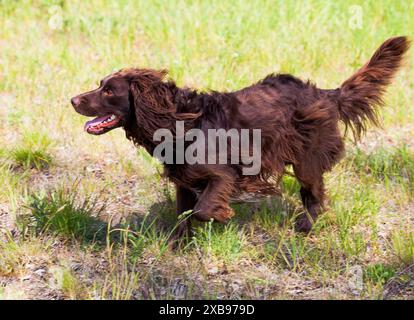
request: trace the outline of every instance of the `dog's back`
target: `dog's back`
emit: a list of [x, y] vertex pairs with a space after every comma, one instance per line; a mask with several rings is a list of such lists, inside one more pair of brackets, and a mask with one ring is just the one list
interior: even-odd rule
[[[262, 158], [260, 179], [262, 183], [280, 178], [284, 172], [286, 164], [292, 164], [298, 178], [306, 188], [314, 190], [321, 203], [323, 196], [322, 177], [324, 172], [329, 171], [341, 158], [344, 152], [343, 138], [339, 125], [340, 120], [351, 129], [357, 139], [365, 129], [367, 121], [378, 125], [378, 109], [382, 104], [382, 95], [401, 64], [404, 54], [409, 49], [409, 41], [404, 37], [397, 37], [385, 41], [366, 64], [337, 89], [319, 89], [310, 81], [305, 82], [293, 76], [285, 74], [272, 74], [255, 84], [234, 93], [238, 103], [224, 104], [223, 109], [232, 108], [234, 114], [237, 109], [237, 115], [228, 118], [228, 126], [234, 128], [260, 128], [262, 136]], [[257, 177], [241, 177], [245, 183], [240, 183], [241, 188], [250, 188], [257, 183]]]

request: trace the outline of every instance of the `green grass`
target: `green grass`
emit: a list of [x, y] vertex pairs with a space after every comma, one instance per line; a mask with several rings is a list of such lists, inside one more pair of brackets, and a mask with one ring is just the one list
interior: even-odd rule
[[23, 178], [24, 180], [24, 175], [19, 174], [15, 172], [13, 172], [12, 167], [10, 164], [4, 163], [6, 164], [0, 165], [0, 182], [3, 187], [1, 188], [0, 192], [0, 196], [3, 201], [8, 200], [10, 201], [10, 197], [17, 191], [18, 191], [22, 183]]
[[241, 230], [234, 224], [229, 224], [225, 226], [213, 227], [213, 222], [210, 222], [205, 225], [200, 227], [197, 229], [193, 238], [193, 245], [205, 255], [210, 255], [218, 259], [221, 259], [227, 262], [234, 261], [241, 257], [243, 251], [243, 247], [247, 245], [243, 230]]
[[62, 188], [50, 191], [45, 194], [32, 194], [28, 196], [26, 207], [30, 212], [26, 215], [19, 216], [23, 232], [30, 232], [33, 231], [39, 235], [46, 233], [52, 233], [87, 241], [91, 241], [97, 238], [101, 240], [105, 238], [107, 225], [97, 218], [102, 209], [93, 199], [87, 198], [79, 201], [76, 189]]
[[51, 245], [50, 241], [46, 239], [28, 238], [27, 241], [23, 239], [14, 240], [11, 234], [7, 234], [7, 242], [0, 242], [0, 275], [9, 277], [15, 275], [24, 274], [29, 263], [39, 259], [43, 259], [45, 251], [51, 251]]
[[25, 169], [31, 168], [35, 168], [39, 170], [44, 169], [51, 165], [53, 158], [49, 151], [50, 148], [53, 143], [47, 134], [35, 131], [31, 132], [28, 131], [24, 132], [19, 145], [8, 152], [2, 153], [7, 156], [7, 153], [9, 153], [9, 157], [13, 162], [14, 165], [22, 167]]
[[0, 243], [0, 274], [3, 275], [8, 275], [12, 273], [16, 268], [19, 264], [19, 255], [15, 253], [19, 248], [17, 244], [13, 241], [11, 241], [4, 243]]
[[18, 148], [12, 151], [12, 157], [16, 163], [25, 167], [34, 167], [40, 169], [48, 166], [51, 161], [51, 157], [47, 154], [39, 150], [34, 150], [22, 148]]
[[391, 242], [393, 251], [400, 262], [406, 265], [410, 265], [414, 264], [414, 231], [395, 231], [392, 235]]
[[63, 267], [57, 267], [51, 270], [54, 282], [54, 286], [61, 290], [66, 299], [77, 300], [85, 298], [84, 294], [85, 290], [79, 282], [79, 281], [73, 274], [70, 269]]
[[365, 271], [365, 276], [367, 280], [375, 282], [383, 285], [393, 277], [395, 276], [395, 269], [392, 267], [385, 265], [379, 263], [379, 264], [368, 265]]
[[130, 255], [131, 261], [135, 261], [143, 255], [144, 251], [148, 251], [157, 256], [161, 256], [165, 253], [168, 248], [168, 233], [158, 231], [156, 225], [156, 220], [149, 222], [146, 221], [147, 216], [141, 221], [139, 226], [135, 226], [134, 230], [125, 229], [127, 230], [121, 232], [125, 232], [130, 246]]
[[392, 149], [383, 149], [385, 148], [378, 149], [368, 155], [361, 150], [357, 149], [351, 161], [353, 161], [354, 169], [357, 172], [364, 172], [378, 181], [379, 180], [387, 184], [394, 182], [400, 183], [407, 186], [410, 191], [413, 191], [414, 183], [414, 152], [403, 145]]
[[[374, 51], [386, 38], [397, 35], [414, 36], [413, 1], [305, 1], [160, 1], [72, 1], [58, 0], [0, 1], [0, 186], [0, 275], [8, 279], [0, 293], [1, 298], [129, 299], [238, 298], [267, 299], [305, 298], [328, 299], [413, 299], [411, 273], [414, 257], [412, 221], [414, 187], [413, 102], [414, 97], [413, 50], [385, 97], [386, 106], [380, 113], [384, 129], [368, 135], [357, 148], [347, 142], [347, 157], [326, 176], [327, 208], [309, 236], [296, 233], [293, 227], [294, 218], [302, 211], [297, 180], [287, 175], [282, 181], [283, 198], [252, 204], [232, 204], [237, 216], [227, 225], [195, 223], [195, 235], [175, 252], [167, 246], [167, 237], [176, 224], [174, 186], [162, 177], [160, 164], [145, 152], [129, 144], [120, 128], [97, 138], [83, 132], [84, 117], [74, 112], [69, 99], [76, 94], [93, 89], [105, 75], [124, 67], [166, 68], [178, 85], [217, 90], [236, 90], [257, 81], [272, 72], [287, 72], [304, 79], [309, 78], [322, 88], [336, 88], [371, 56]], [[352, 5], [361, 6], [362, 28], [351, 28]], [[360, 270], [362, 287], [353, 288], [355, 270]]]

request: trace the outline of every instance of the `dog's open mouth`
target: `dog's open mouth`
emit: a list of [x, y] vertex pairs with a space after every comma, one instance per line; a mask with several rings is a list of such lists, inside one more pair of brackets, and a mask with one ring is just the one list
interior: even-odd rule
[[121, 119], [117, 116], [113, 114], [109, 114], [111, 115], [101, 116], [103, 117], [98, 117], [85, 123], [84, 130], [90, 134], [98, 135], [101, 134], [105, 133], [111, 130], [120, 126], [120, 121]]

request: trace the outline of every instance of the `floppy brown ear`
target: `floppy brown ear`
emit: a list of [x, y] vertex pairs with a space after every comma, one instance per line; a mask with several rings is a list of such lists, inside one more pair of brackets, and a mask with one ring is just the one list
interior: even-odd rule
[[175, 93], [178, 89], [173, 82], [165, 82], [164, 80], [167, 74], [167, 70], [129, 69], [127, 75], [130, 82], [130, 92], [132, 97], [136, 120], [136, 125], [146, 138], [152, 140], [154, 132], [158, 129], [163, 128], [168, 129], [175, 134], [176, 121], [190, 121], [199, 117], [201, 113], [177, 113], [177, 109], [174, 103], [174, 97]]
[[150, 89], [155, 85], [162, 83], [168, 73], [168, 71], [164, 69], [163, 70], [141, 69], [137, 69], [134, 68], [130, 69], [126, 69], [121, 71], [124, 75], [130, 82], [130, 83], [135, 85], [138, 90], [143, 91]]
[[150, 70], [137, 70], [130, 79], [130, 90], [133, 100], [137, 124], [147, 137], [152, 139], [152, 136], [155, 131], [160, 128], [166, 128], [170, 129], [172, 125], [172, 119], [171, 115], [175, 112], [175, 108], [172, 102], [172, 94], [163, 81], [164, 78], [167, 74], [165, 70], [160, 71]]
[[163, 81], [167, 74], [166, 70], [135, 69], [134, 69], [129, 69], [127, 75], [130, 84], [130, 88], [134, 101], [135, 110], [143, 108], [161, 113], [169, 111], [173, 111], [174, 107], [171, 100], [171, 93], [168, 86]]

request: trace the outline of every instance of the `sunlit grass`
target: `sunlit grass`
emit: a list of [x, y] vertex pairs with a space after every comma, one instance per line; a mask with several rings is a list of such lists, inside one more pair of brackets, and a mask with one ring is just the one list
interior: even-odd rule
[[37, 234], [51, 233], [68, 237], [73, 237], [78, 239], [91, 241], [97, 238], [102, 240], [105, 236], [106, 230], [106, 224], [99, 220], [98, 216], [102, 208], [92, 199], [87, 198], [82, 200], [78, 198], [77, 190], [63, 187], [58, 189], [49, 191], [47, 193], [31, 194], [28, 197], [26, 206], [30, 213], [19, 217], [22, 230], [29, 232], [33, 231]]
[[85, 298], [85, 288], [81, 285], [79, 281], [73, 274], [70, 269], [63, 267], [56, 267], [51, 270], [54, 282], [53, 285], [59, 289], [67, 299], [77, 300]]
[[197, 229], [194, 236], [193, 241], [194, 246], [203, 252], [203, 254], [210, 255], [228, 262], [233, 261], [241, 257], [243, 253], [243, 248], [246, 244], [246, 239], [244, 235], [243, 230], [239, 230], [234, 224], [230, 224], [223, 227], [218, 226], [213, 229], [213, 223], [211, 222]]
[[24, 274], [26, 271], [27, 264], [34, 260], [43, 258], [48, 250], [50, 250], [51, 243], [47, 240], [42, 240], [31, 238], [26, 241], [22, 239], [14, 240], [10, 234], [9, 234], [6, 242], [0, 242], [0, 275], [5, 276]]
[[393, 149], [379, 149], [369, 154], [364, 153], [361, 149], [357, 149], [351, 161], [352, 161], [356, 172], [364, 172], [374, 177], [375, 179], [380, 180], [387, 184], [391, 181], [407, 185], [411, 189], [414, 185], [414, 153], [405, 146], [401, 146]]
[[19, 142], [19, 145], [7, 151], [3, 151], [3, 157], [11, 159], [14, 165], [25, 169], [34, 168], [39, 169], [44, 169], [51, 165], [53, 158], [50, 153], [50, 148], [53, 143], [49, 136], [45, 133], [40, 132], [36, 131], [25, 131], [22, 136]]
[[[37, 1], [0, 1], [0, 186], [0, 219], [24, 213], [24, 218], [17, 223], [20, 234], [9, 225], [0, 224], [0, 274], [24, 285], [19, 276], [27, 274], [33, 277], [29, 267], [37, 263], [48, 272], [44, 281], [66, 299], [200, 298], [259, 297], [284, 298], [383, 298], [383, 289], [413, 263], [414, 247], [409, 215], [413, 209], [414, 165], [412, 124], [414, 120], [413, 50], [385, 97], [386, 106], [379, 114], [394, 141], [394, 131], [405, 132], [404, 141], [386, 142], [370, 151], [349, 145], [347, 157], [330, 173], [326, 174], [327, 212], [318, 221], [310, 235], [297, 234], [293, 229], [294, 218], [302, 212], [298, 183], [294, 177], [285, 176], [282, 181], [283, 197], [255, 204], [232, 204], [237, 216], [227, 225], [195, 224], [195, 235], [181, 248], [172, 252], [167, 243], [169, 233], [177, 223], [174, 205], [174, 187], [161, 177], [161, 165], [141, 149], [135, 150], [120, 128], [97, 138], [83, 132], [84, 117], [75, 113], [70, 104], [70, 97], [83, 91], [93, 89], [105, 75], [121, 68], [131, 66], [169, 69], [171, 77], [181, 86], [192, 86], [202, 89], [235, 90], [255, 82], [271, 72], [288, 72], [304, 79], [310, 78], [322, 88], [336, 88], [371, 56], [374, 51], [386, 38], [396, 35], [414, 36], [413, 2], [387, 0], [346, 2], [314, 0], [305, 2], [287, 1], [86, 1], [41, 0]], [[69, 260], [79, 259], [96, 272], [89, 280], [63, 263], [62, 257]], [[363, 288], [357, 294], [349, 288], [350, 269], [361, 268]], [[130, 224], [122, 220], [119, 225], [110, 227], [101, 215], [108, 219], [117, 215], [136, 215], [142, 218]], [[361, 27], [351, 28], [352, 5], [360, 6], [362, 16]], [[89, 250], [95, 253], [92, 263], [69, 255], [75, 253], [81, 256]], [[24, 296], [32, 293], [9, 294], [0, 290], [0, 297]], [[62, 252], [70, 244], [80, 244], [72, 253]], [[251, 277], [255, 278], [253, 286], [245, 284]], [[80, 181], [77, 186], [67, 181]]]
[[396, 231], [392, 234], [391, 243], [393, 251], [400, 262], [406, 265], [410, 265], [414, 264], [414, 232], [412, 231], [400, 230], [402, 231]]

